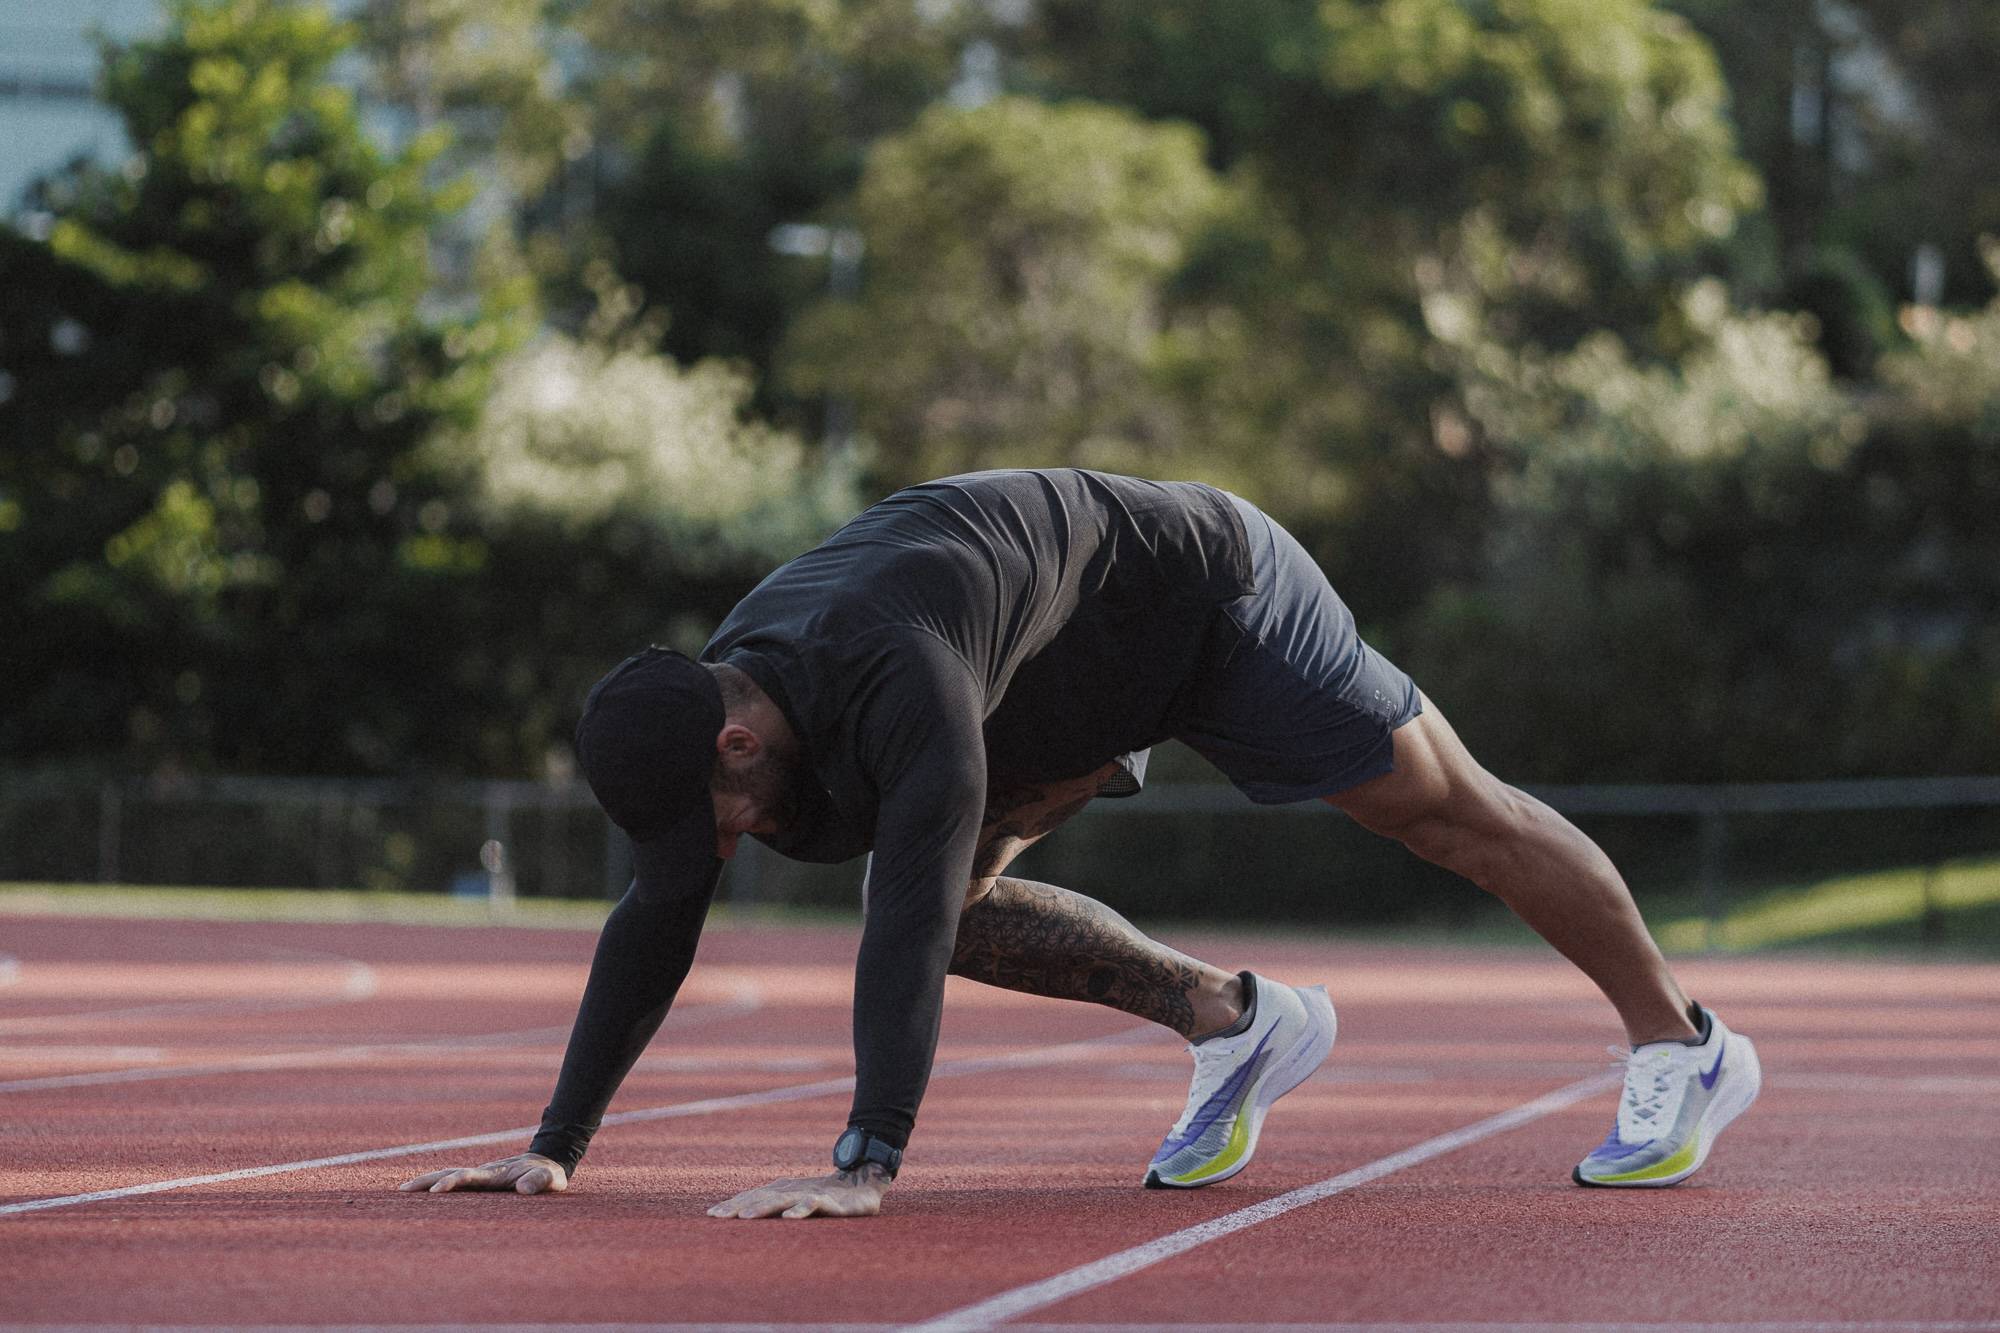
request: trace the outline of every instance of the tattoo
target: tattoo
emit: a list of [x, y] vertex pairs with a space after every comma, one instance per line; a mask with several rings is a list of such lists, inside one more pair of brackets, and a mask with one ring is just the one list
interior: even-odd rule
[[1087, 806], [1116, 765], [1108, 764], [1088, 776], [1049, 783], [990, 781], [982, 821], [982, 828], [975, 856], [973, 877], [978, 880], [995, 876], [1026, 846], [1049, 833]]
[[1146, 937], [1120, 915], [1096, 901], [1055, 886], [1002, 877], [989, 894], [966, 909], [961, 918], [950, 972], [985, 984], [1038, 995], [1096, 1002], [1163, 1024], [1184, 1036], [1194, 1036], [1193, 993], [1200, 987], [1202, 964]]

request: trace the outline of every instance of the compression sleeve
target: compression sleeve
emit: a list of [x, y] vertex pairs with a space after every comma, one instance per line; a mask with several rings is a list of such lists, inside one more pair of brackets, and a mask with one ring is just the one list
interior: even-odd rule
[[608, 917], [602, 931], [554, 1093], [529, 1150], [552, 1158], [573, 1174], [617, 1088], [659, 1028], [689, 970], [723, 862], [698, 846], [635, 846], [635, 879]]
[[901, 1147], [906, 1143], [929, 1077], [940, 1026], [944, 983], [976, 849], [984, 802], [983, 698], [967, 666], [943, 644], [922, 636], [910, 650], [895, 654], [883, 680], [868, 691], [856, 720], [863, 758], [876, 778], [880, 796], [863, 936], [856, 965], [853, 1030], [856, 1059], [856, 1087], [849, 1122]]

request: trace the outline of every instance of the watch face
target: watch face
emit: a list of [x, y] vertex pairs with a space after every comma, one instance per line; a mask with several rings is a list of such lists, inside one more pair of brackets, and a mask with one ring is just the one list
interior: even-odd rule
[[849, 1128], [837, 1140], [833, 1153], [833, 1161], [837, 1169], [844, 1171], [852, 1169], [861, 1162], [867, 1137], [859, 1128]]

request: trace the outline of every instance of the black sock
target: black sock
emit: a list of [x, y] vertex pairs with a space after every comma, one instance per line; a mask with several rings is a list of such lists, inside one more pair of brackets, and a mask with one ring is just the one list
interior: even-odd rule
[[1697, 1003], [1691, 1001], [1686, 1014], [1697, 1030], [1696, 1035], [1690, 1038], [1680, 1039], [1681, 1043], [1692, 1046], [1700, 1046], [1708, 1040], [1712, 1031], [1712, 1020], [1710, 1014]]
[[1240, 1017], [1226, 1028], [1191, 1039], [1191, 1043], [1197, 1045], [1213, 1039], [1237, 1036], [1247, 1031], [1254, 1021], [1256, 1010], [1256, 995], [1255, 978], [1249, 971], [1239, 973], [1244, 995], [1244, 1004]]

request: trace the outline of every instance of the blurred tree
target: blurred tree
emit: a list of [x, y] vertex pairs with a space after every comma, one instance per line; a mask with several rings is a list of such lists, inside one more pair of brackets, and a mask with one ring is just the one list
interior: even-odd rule
[[[1470, 328], [1441, 340], [1464, 363], [1466, 407], [1511, 466], [1495, 472], [1494, 514], [1480, 569], [1463, 582], [1433, 590], [1410, 635], [1406, 663], [1490, 761], [1539, 780], [1713, 780], [1786, 766], [1838, 701], [1836, 691], [1800, 689], [1837, 625], [1814, 615], [1855, 582], [1862, 552], [1844, 544], [1851, 530], [1840, 478], [1861, 423], [1793, 316], [1731, 317], [1720, 283], [1695, 288], [1687, 301], [1703, 339], [1678, 366], [1639, 365], [1615, 334], [1598, 334], [1564, 354], [1501, 349]], [[1831, 520], [1842, 541], [1823, 551], [1814, 525]]]
[[[747, 413], [752, 384], [745, 373], [714, 359], [684, 368], [658, 353], [645, 326], [594, 326], [583, 340], [550, 333], [500, 363], [493, 392], [469, 426], [440, 433], [427, 454], [465, 499], [453, 522], [489, 552], [477, 599], [441, 612], [465, 620], [456, 680], [469, 695], [501, 682], [505, 700], [484, 707], [467, 731], [468, 748], [489, 771], [518, 771], [565, 762], [567, 738], [587, 689], [613, 663], [650, 640], [694, 653], [744, 592], [774, 566], [812, 545], [860, 509], [854, 467], [844, 455], [820, 461], [797, 437], [759, 422]], [[448, 550], [452, 533], [432, 539]]]
[[1245, 348], [1218, 377], [1231, 410], [1210, 429], [1262, 439], [1274, 462], [1250, 492], [1297, 529], [1370, 621], [1394, 620], [1440, 579], [1467, 576], [1478, 567], [1491, 457], [1430, 348], [1427, 320], [1477, 316], [1502, 345], [1565, 348], [1590, 331], [1610, 327], [1647, 355], [1674, 356], [1686, 340], [1674, 292], [1706, 267], [1756, 193], [1756, 179], [1734, 153], [1721, 80], [1707, 46], [1682, 21], [1639, 0], [1293, 0], [1224, 8], [1192, 0], [1047, 0], [1015, 47], [1035, 86], [1129, 105], [1150, 116], [1188, 120], [1208, 133], [1212, 160], [1263, 200], [1257, 212], [1199, 251], [1189, 278], [1241, 319]]
[[1860, 397], [1835, 384], [1813, 345], [1811, 322], [1789, 315], [1732, 315], [1719, 283], [1695, 287], [1686, 300], [1698, 342], [1678, 367], [1639, 365], [1612, 334], [1597, 335], [1566, 354], [1512, 353], [1469, 335], [1447, 343], [1468, 368], [1466, 402], [1492, 440], [1518, 458], [1497, 487], [1494, 537], [1477, 577], [1433, 591], [1409, 636], [1408, 664], [1491, 761], [1538, 780], [1740, 780], [1990, 771], [2000, 760], [2000, 701], [1990, 685], [2000, 667], [2000, 530], [1990, 521], [2000, 499], [2000, 301], [1978, 315], [1933, 318], [1912, 348], [1888, 359], [1885, 387]]
[[826, 287], [824, 262], [779, 254], [769, 242], [774, 226], [836, 219], [829, 212], [854, 185], [868, 144], [902, 127], [955, 83], [962, 49], [987, 25], [982, 6], [945, 0], [911, 6], [907, 0], [741, 0], [728, 4], [691, 4], [681, 0], [569, 0], [567, 21], [586, 45], [577, 76], [577, 99], [589, 111], [599, 173], [593, 214], [604, 244], [587, 252], [570, 246], [572, 308], [588, 307], [583, 269], [590, 260], [607, 261], [668, 316], [663, 349], [684, 363], [715, 355], [746, 359], [760, 374], [767, 373], [787, 320]]
[[[562, 30], [548, 17], [549, 0], [362, 0], [349, 11], [358, 33], [358, 82], [372, 129], [399, 144], [444, 129], [450, 133], [429, 167], [431, 183], [474, 182], [473, 198], [432, 233], [433, 294], [476, 302], [483, 289], [525, 273], [560, 282], [573, 276], [567, 253], [588, 231], [564, 204], [570, 177], [591, 148], [590, 119], [586, 107], [567, 94], [566, 77], [557, 58]], [[550, 256], [566, 256], [550, 269]]]
[[795, 327], [789, 364], [794, 388], [851, 400], [866, 425], [883, 487], [983, 466], [1063, 464], [1215, 475], [1229, 462], [1198, 435], [1175, 382], [1186, 362], [1200, 359], [1203, 331], [1197, 318], [1177, 326], [1167, 290], [1199, 238], [1231, 202], [1225, 185], [1202, 163], [1200, 137], [1184, 126], [1151, 126], [1123, 110], [1079, 103], [1057, 107], [1010, 97], [970, 111], [939, 105], [908, 131], [878, 141], [853, 204], [871, 261], [859, 299], [826, 302]]
[[1920, 246], [1935, 246], [1943, 286], [1932, 298], [1959, 304], [1977, 302], [1985, 291], [1976, 238], [2000, 228], [2000, 154], [1992, 129], [2000, 120], [2000, 91], [1989, 74], [2000, 54], [2000, 10], [1979, 0], [1774, 0], [1750, 7], [1721, 0], [1665, 0], [1711, 40], [1728, 77], [1744, 150], [1768, 182], [1768, 216], [1746, 231], [1736, 259], [1742, 297], [1808, 310], [1823, 323], [1822, 343], [1838, 372], [1866, 379], [1880, 353], [1896, 340], [1879, 307], [1914, 297], [1913, 262]]
[[451, 174], [474, 168], [494, 170], [514, 198], [533, 197], [548, 187], [566, 160], [588, 148], [588, 125], [584, 109], [565, 101], [553, 45], [557, 30], [546, 15], [552, 0], [361, 0], [350, 8], [349, 18], [358, 28], [358, 50], [366, 56], [361, 90], [372, 108], [393, 109], [406, 123], [398, 127], [406, 137], [449, 126], [452, 136], [435, 159], [433, 170]]
[[2000, 88], [1992, 74], [2000, 62], [2000, 7], [1983, 0], [1850, 0], [1876, 52], [1911, 102], [1906, 113], [1881, 117], [1882, 161], [1864, 201], [1854, 200], [1845, 237], [1868, 253], [1876, 269], [1896, 291], [1906, 293], [1913, 247], [1926, 241], [1938, 247], [1944, 262], [1942, 304], [1970, 306], [1983, 298], [1990, 273], [1982, 262], [1980, 238], [2000, 234]]
[[0, 372], [9, 391], [0, 404], [0, 558], [10, 619], [8, 678], [16, 700], [0, 727], [0, 750], [16, 760], [82, 753], [143, 765], [184, 763], [295, 771], [382, 771], [455, 760], [447, 633], [435, 613], [483, 558], [475, 542], [442, 547], [428, 539], [449, 522], [449, 501], [415, 449], [439, 422], [468, 419], [485, 391], [487, 363], [513, 339], [505, 294], [448, 319], [427, 307], [426, 236], [456, 204], [426, 182], [436, 136], [386, 154], [361, 132], [351, 94], [327, 76], [354, 36], [319, 8], [259, 0], [176, 0], [160, 37], [107, 51], [102, 87], [138, 150], [117, 172], [80, 165], [42, 184], [31, 234], [0, 234]]
[[1212, 135], [1219, 163], [1252, 163], [1265, 187], [1309, 232], [1316, 275], [1343, 301], [1393, 301], [1414, 312], [1413, 265], [1426, 258], [1468, 261], [1503, 337], [1560, 345], [1602, 326], [1649, 336], [1676, 283], [1699, 270], [1705, 248], [1729, 234], [1740, 211], [1757, 197], [1754, 178], [1736, 157], [1713, 56], [1684, 23], [1641, 0], [1581, 4], [1580, 0], [1283, 0], [1246, 14], [1185, 0], [1156, 3], [1044, 3], [1039, 63], [1052, 85], [1134, 105], [1148, 114], [1190, 120]]

